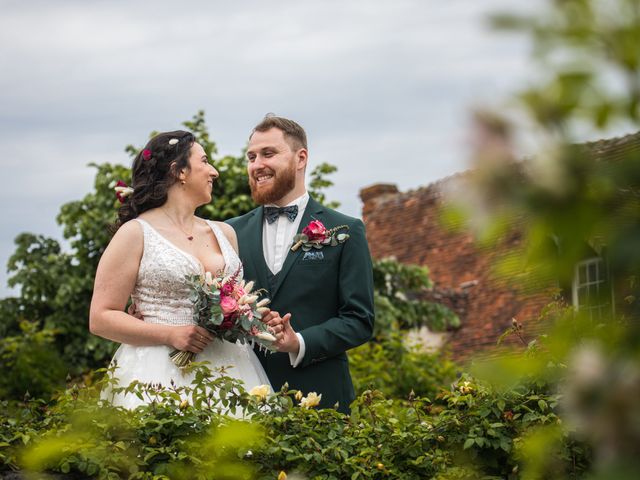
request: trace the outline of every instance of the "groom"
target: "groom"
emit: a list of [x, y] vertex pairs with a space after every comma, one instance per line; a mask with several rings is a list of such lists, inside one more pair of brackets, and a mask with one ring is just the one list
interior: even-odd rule
[[[306, 134], [297, 122], [276, 116], [266, 116], [251, 132], [247, 153], [249, 182], [253, 200], [261, 206], [246, 214], [228, 221], [237, 233], [240, 256], [244, 266], [244, 277], [255, 281], [257, 288], [264, 288], [271, 301], [271, 325], [275, 325], [278, 353], [258, 355], [275, 390], [279, 390], [285, 382], [293, 389], [322, 394], [320, 408], [337, 406], [339, 411], [348, 413], [350, 404], [355, 398], [346, 351], [368, 341], [372, 334], [374, 318], [372, 265], [363, 222], [325, 207], [309, 196], [305, 186], [305, 173], [308, 157]], [[334, 236], [336, 241], [318, 248], [292, 250], [294, 236], [311, 224], [311, 230], [322, 239], [322, 230], [347, 225], [338, 233], [348, 233], [348, 238]]]

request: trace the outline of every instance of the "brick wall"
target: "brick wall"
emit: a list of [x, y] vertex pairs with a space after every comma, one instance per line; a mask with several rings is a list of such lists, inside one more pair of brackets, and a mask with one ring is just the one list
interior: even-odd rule
[[[367, 235], [373, 258], [393, 256], [400, 262], [418, 264], [429, 268], [431, 278], [435, 285], [433, 290], [427, 294], [427, 298], [442, 302], [454, 310], [461, 319], [461, 327], [449, 335], [448, 346], [455, 358], [463, 361], [472, 355], [489, 354], [496, 348], [496, 340], [511, 324], [512, 318], [516, 318], [524, 325], [526, 336], [530, 339], [543, 328], [535, 320], [543, 307], [551, 298], [547, 295], [521, 295], [508, 285], [508, 278], [498, 282], [492, 272], [493, 261], [505, 253], [507, 247], [517, 244], [520, 240], [517, 232], [505, 241], [505, 250], [494, 251], [478, 249], [470, 233], [454, 233], [443, 227], [439, 219], [439, 208], [444, 202], [442, 191], [445, 183], [458, 180], [454, 177], [417, 190], [401, 193], [394, 185], [378, 184], [364, 189], [360, 192], [363, 203], [363, 218], [367, 228]], [[516, 343], [514, 338], [507, 345]]]

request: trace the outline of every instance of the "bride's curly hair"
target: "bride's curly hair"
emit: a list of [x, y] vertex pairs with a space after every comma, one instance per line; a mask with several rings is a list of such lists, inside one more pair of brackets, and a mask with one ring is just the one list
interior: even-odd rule
[[196, 139], [192, 132], [179, 130], [160, 133], [151, 138], [144, 148], [134, 158], [132, 168], [132, 186], [134, 190], [132, 194], [126, 197], [118, 212], [117, 228], [148, 210], [162, 206], [166, 201], [169, 187], [178, 181], [179, 172], [183, 169], [189, 169], [190, 150]]

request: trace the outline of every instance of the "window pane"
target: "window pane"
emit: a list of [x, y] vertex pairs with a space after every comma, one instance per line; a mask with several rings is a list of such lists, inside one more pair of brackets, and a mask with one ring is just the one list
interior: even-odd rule
[[592, 262], [588, 264], [588, 282], [592, 283], [600, 280], [598, 277], [598, 273], [597, 262]]
[[579, 284], [583, 284], [587, 282], [587, 268], [586, 264], [582, 263], [579, 267], [579, 273], [578, 280]]
[[578, 290], [578, 306], [581, 307], [586, 306], [588, 302], [588, 292], [586, 288], [584, 287], [579, 287]]

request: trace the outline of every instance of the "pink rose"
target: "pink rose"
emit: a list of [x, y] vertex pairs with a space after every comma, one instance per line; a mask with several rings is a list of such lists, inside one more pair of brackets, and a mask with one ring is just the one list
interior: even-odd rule
[[326, 239], [326, 233], [327, 231], [325, 227], [321, 222], [317, 220], [313, 220], [301, 232], [308, 237], [310, 241], [321, 241]]
[[229, 296], [222, 295], [220, 302], [220, 306], [224, 314], [227, 315], [232, 313], [236, 311], [238, 307], [238, 305], [235, 299]]
[[152, 154], [151, 150], [147, 149], [144, 149], [142, 152], [142, 156], [145, 161], [147, 161], [151, 159]]

